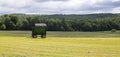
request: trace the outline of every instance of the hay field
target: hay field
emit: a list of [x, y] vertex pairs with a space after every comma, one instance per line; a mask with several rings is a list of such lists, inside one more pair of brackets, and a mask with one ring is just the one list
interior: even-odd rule
[[120, 57], [120, 34], [119, 30], [118, 32], [110, 33], [112, 32], [47, 32], [47, 38], [45, 39], [41, 39], [40, 37], [36, 39], [31, 38], [31, 32], [29, 31], [0, 31], [0, 57]]

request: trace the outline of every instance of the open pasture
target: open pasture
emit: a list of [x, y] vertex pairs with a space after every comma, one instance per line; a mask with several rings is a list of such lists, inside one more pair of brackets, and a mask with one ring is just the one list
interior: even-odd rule
[[120, 32], [108, 32], [110, 31], [102, 32], [47, 32], [47, 38], [45, 39], [41, 39], [40, 37], [35, 39], [31, 38], [31, 32], [29, 31], [0, 31], [0, 57], [120, 57]]

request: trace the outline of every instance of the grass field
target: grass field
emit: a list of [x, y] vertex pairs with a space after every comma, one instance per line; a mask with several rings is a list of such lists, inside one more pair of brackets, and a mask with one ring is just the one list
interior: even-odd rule
[[112, 33], [113, 32], [104, 31], [106, 32], [47, 32], [47, 38], [45, 39], [41, 39], [40, 37], [36, 39], [31, 38], [31, 32], [29, 31], [0, 31], [0, 57], [120, 57], [120, 31]]

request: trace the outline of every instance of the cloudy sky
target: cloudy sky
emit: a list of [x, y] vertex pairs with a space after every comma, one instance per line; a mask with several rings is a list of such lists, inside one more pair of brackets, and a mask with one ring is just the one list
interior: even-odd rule
[[34, 14], [84, 14], [99, 13], [120, 13], [120, 0], [0, 0], [0, 14], [4, 14], [19, 13]]

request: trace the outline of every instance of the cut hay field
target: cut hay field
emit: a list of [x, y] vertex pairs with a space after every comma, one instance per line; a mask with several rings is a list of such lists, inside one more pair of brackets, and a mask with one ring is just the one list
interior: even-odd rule
[[45, 39], [41, 39], [40, 37], [36, 39], [31, 38], [31, 32], [29, 31], [0, 31], [0, 57], [120, 57], [120, 31], [116, 32], [112, 33], [114, 32], [104, 31], [106, 32], [47, 32], [47, 38]]

